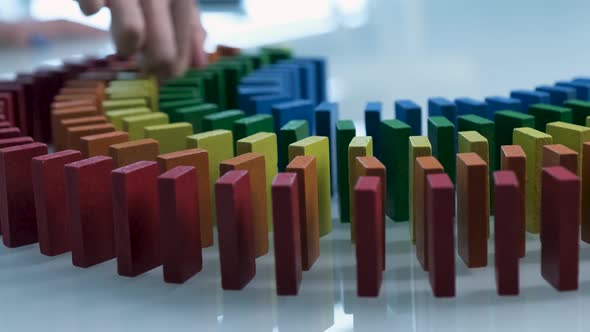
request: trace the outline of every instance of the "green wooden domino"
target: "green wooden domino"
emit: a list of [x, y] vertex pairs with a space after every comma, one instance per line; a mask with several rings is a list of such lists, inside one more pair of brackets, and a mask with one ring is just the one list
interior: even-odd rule
[[234, 63], [228, 62], [226, 63], [214, 64], [209, 67], [216, 68], [220, 71], [224, 85], [222, 90], [224, 91], [225, 95], [224, 102], [225, 106], [220, 109], [233, 109], [238, 107], [237, 96], [237, 86], [241, 77], [241, 65]]
[[196, 97], [200, 97], [199, 95], [199, 91], [197, 88], [193, 87], [186, 87], [166, 86], [162, 86], [159, 91], [159, 95], [166, 94], [184, 93], [188, 93], [192, 94]]
[[590, 102], [579, 100], [568, 100], [564, 102], [564, 107], [571, 109], [572, 113], [572, 123], [577, 125], [584, 126], [586, 125], [586, 119], [590, 114]]
[[225, 63], [230, 62], [239, 64], [241, 67], [241, 76], [244, 76], [249, 74], [255, 69], [254, 66], [254, 61], [251, 57], [247, 56], [243, 55], [245, 56], [239, 55], [241, 56], [223, 57], [218, 60], [219, 63]]
[[337, 176], [339, 195], [339, 199], [340, 221], [343, 223], [350, 223], [350, 197], [347, 193], [349, 189], [348, 151], [348, 147], [353, 138], [356, 136], [356, 131], [354, 123], [352, 120], [339, 120], [336, 124], [336, 147], [337, 169]]
[[513, 132], [513, 144], [521, 146], [526, 155], [526, 182], [525, 186], [526, 202], [525, 212], [526, 228], [528, 232], [535, 233], [539, 233], [540, 227], [541, 188], [541, 180], [543, 156], [543, 145], [552, 144], [552, 137], [544, 132], [530, 128], [516, 128]]
[[109, 121], [114, 125], [117, 130], [123, 130], [124, 128], [123, 123], [123, 119], [130, 116], [141, 115], [151, 113], [150, 109], [145, 107], [138, 107], [134, 108], [115, 110], [106, 112], [105, 114]]
[[162, 154], [180, 151], [186, 149], [186, 137], [193, 134], [193, 129], [191, 124], [186, 122], [180, 122], [176, 123], [150, 126], [144, 127], [145, 138], [152, 138], [158, 141], [160, 145], [160, 153]]
[[261, 132], [274, 132], [274, 123], [273, 116], [269, 114], [258, 114], [250, 116], [239, 119], [234, 122], [233, 130], [235, 139], [239, 140], [245, 137]]
[[204, 86], [201, 77], [192, 77], [182, 76], [166, 81], [164, 86], [168, 88], [181, 87], [189, 87], [197, 90], [200, 96], [204, 96]]
[[494, 114], [495, 126], [495, 147], [494, 155], [496, 164], [496, 168], [500, 166], [501, 154], [501, 147], [505, 145], [512, 145], [512, 135], [515, 128], [527, 127], [534, 128], [535, 126], [535, 118], [531, 115], [513, 111], [508, 110], [504, 111], [499, 111]]
[[[490, 161], [490, 152], [489, 143], [486, 137], [480, 133], [476, 131], [458, 131], [458, 153], [465, 153], [472, 152], [477, 154], [485, 161], [489, 169]], [[489, 191], [489, 198], [490, 202], [487, 207], [487, 215], [490, 215], [490, 212], [493, 212], [493, 191]], [[492, 178], [493, 172], [489, 174], [486, 180], [488, 191], [490, 187], [490, 179], [494, 179]], [[487, 231], [489, 236], [489, 223]]]
[[273, 64], [281, 60], [289, 59], [292, 58], [293, 54], [292, 50], [288, 48], [280, 47], [265, 47], [261, 49], [261, 52], [267, 56], [271, 64], [272, 63]]
[[351, 141], [348, 147], [348, 166], [349, 186], [348, 190], [349, 198], [350, 220], [350, 226], [349, 228], [352, 242], [355, 243], [355, 225], [356, 221], [355, 214], [356, 205], [354, 199], [354, 189], [359, 176], [355, 171], [354, 166], [356, 161], [356, 157], [369, 157], [373, 156], [373, 141], [371, 136], [356, 136]]
[[578, 153], [578, 166], [577, 170], [580, 177], [582, 175], [583, 147], [584, 143], [590, 140], [590, 128], [583, 126], [562, 122], [553, 122], [546, 125], [546, 133], [551, 136], [553, 140], [553, 144], [562, 144]]
[[267, 205], [268, 209], [268, 226], [270, 231], [273, 231], [272, 210], [272, 205], [271, 184], [278, 172], [277, 136], [273, 133], [265, 132], [260, 132], [241, 139], [237, 141], [237, 155], [239, 155], [252, 152], [264, 155], [265, 163], [267, 190], [267, 197], [269, 201]]
[[386, 213], [390, 218], [396, 222], [404, 222], [409, 220], [409, 202], [408, 198], [409, 178], [409, 138], [411, 135], [411, 127], [400, 120], [395, 119], [393, 120], [382, 120], [380, 127], [380, 137], [385, 147], [382, 154], [382, 161], [386, 168], [387, 193], [386, 198]]
[[432, 145], [432, 153], [439, 161], [453, 182], [455, 181], [455, 164], [456, 160], [455, 155], [455, 126], [445, 116], [433, 116], [428, 119], [428, 138]]
[[177, 92], [175, 93], [163, 93], [159, 94], [158, 99], [160, 103], [164, 102], [180, 100], [187, 100], [197, 99], [195, 98], [202, 99], [198, 95], [192, 92]]
[[495, 154], [493, 153], [495, 150], [495, 126], [494, 122], [485, 118], [475, 115], [467, 115], [458, 117], [458, 131], [475, 131], [481, 134], [487, 140], [489, 149], [489, 157], [487, 161], [490, 172], [491, 175], [495, 169], [499, 168], [496, 164]]
[[314, 136], [310, 136], [289, 145], [289, 161], [300, 155], [310, 155], [315, 157], [317, 162], [318, 196], [319, 218], [319, 228], [320, 236], [328, 235], [332, 230], [331, 207], [330, 162], [329, 141], [328, 137]]
[[123, 118], [123, 130], [128, 132], [129, 138], [130, 141], [144, 138], [144, 128], [148, 126], [158, 125], [165, 124], [169, 123], [169, 119], [167, 114], [160, 112], [152, 112], [148, 114], [144, 114], [129, 116]]
[[288, 153], [289, 145], [293, 143], [301, 140], [309, 136], [309, 128], [307, 120], [291, 120], [284, 125], [279, 131], [278, 136], [278, 163], [279, 171], [284, 171], [289, 161], [289, 155]]
[[408, 160], [409, 180], [409, 188], [407, 192], [409, 205], [410, 238], [415, 245], [414, 215], [413, 207], [414, 203], [413, 190], [416, 184], [416, 180], [413, 173], [415, 159], [419, 157], [428, 156], [432, 156], [432, 149], [431, 144], [427, 137], [423, 136], [409, 136], [408, 154], [409, 156]]
[[145, 98], [136, 98], [134, 99], [126, 99], [108, 100], [104, 100], [102, 103], [103, 109], [105, 112], [126, 109], [142, 107], [147, 107], [148, 104]]
[[170, 122], [187, 122], [191, 124], [195, 133], [204, 132], [202, 122], [203, 118], [208, 115], [218, 112], [218, 106], [215, 104], [207, 103], [203, 104], [179, 108], [174, 111], [170, 114]]
[[244, 112], [240, 110], [228, 110], [226, 111], [219, 112], [205, 116], [202, 121], [203, 129], [204, 131], [219, 130], [217, 129], [233, 130], [233, 125], [235, 121], [240, 119], [244, 117]]
[[167, 114], [171, 114], [176, 110], [182, 108], [189, 107], [202, 104], [203, 103], [202, 99], [198, 98], [194, 98], [192, 99], [185, 99], [168, 101], [164, 101], [160, 103], [159, 108], [161, 112], [163, 112]]
[[561, 121], [565, 122], [572, 123], [572, 113], [571, 109], [564, 107], [557, 106], [546, 104], [534, 104], [529, 107], [529, 114], [535, 117], [535, 129], [544, 132], [546, 129], [546, 124], [552, 122]]
[[208, 151], [211, 198], [213, 220], [216, 221], [215, 194], [215, 183], [218, 179], [220, 174], [219, 169], [219, 164], [224, 161], [234, 157], [234, 145], [232, 132], [228, 130], [216, 130], [197, 134], [186, 137], [186, 146], [188, 149], [195, 148], [200, 148]]
[[214, 103], [218, 105], [221, 110], [226, 110], [225, 99], [225, 85], [222, 74], [222, 70], [219, 68], [215, 68], [210, 66], [205, 69], [193, 70], [189, 70], [184, 76], [197, 76], [202, 78], [203, 84], [204, 98], [206, 102], [210, 103]]

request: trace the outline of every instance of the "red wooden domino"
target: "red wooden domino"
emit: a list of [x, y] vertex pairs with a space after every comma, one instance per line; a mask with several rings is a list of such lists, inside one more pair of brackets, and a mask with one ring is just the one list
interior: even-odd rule
[[256, 274], [255, 257], [254, 230], [250, 192], [250, 181], [248, 171], [240, 170], [233, 170], [226, 173], [216, 181], [215, 188], [219, 251], [221, 270], [222, 288], [228, 290], [239, 290], [244, 288]]
[[14, 104], [13, 97], [12, 93], [6, 92], [0, 92], [0, 100], [4, 101], [4, 107], [3, 114], [5, 118], [5, 121], [9, 122], [12, 126], [17, 125], [15, 124], [14, 109]]
[[435, 297], [455, 297], [455, 282], [456, 278], [455, 265], [454, 217], [455, 215], [455, 194], [453, 184], [449, 177], [446, 173], [435, 173], [426, 175], [426, 201], [428, 232], [428, 271], [431, 288]]
[[31, 137], [27, 136], [20, 136], [22, 137], [17, 137], [2, 139], [0, 139], [0, 148], [11, 147], [11, 146], [27, 144], [33, 143], [34, 141]]
[[495, 216], [494, 225], [495, 261], [496, 281], [497, 291], [499, 295], [518, 295], [519, 291], [519, 265], [520, 249], [518, 215], [515, 211], [519, 211], [519, 204], [521, 204], [519, 197], [519, 189], [520, 185], [514, 171], [496, 171], [494, 174], [494, 192], [495, 196], [494, 209]]
[[13, 108], [13, 115], [14, 117], [12, 122], [16, 126], [20, 127], [25, 135], [28, 135], [27, 129], [26, 122], [27, 124], [26, 115], [26, 103], [24, 91], [23, 87], [19, 84], [14, 82], [0, 81], [0, 92], [11, 94], [12, 98]]
[[37, 232], [37, 224], [35, 212], [35, 206], [31, 173], [31, 159], [37, 156], [47, 154], [47, 145], [40, 143], [32, 143], [28, 144], [15, 146], [0, 149], [0, 213], [2, 237], [4, 245], [8, 247], [17, 247], [26, 245], [36, 243], [38, 239]]
[[65, 180], [64, 165], [81, 160], [81, 155], [79, 151], [71, 150], [66, 150], [37, 157], [32, 159], [32, 173], [35, 204], [39, 244], [41, 253], [50, 256], [55, 256], [70, 251], [70, 240], [65, 191]]
[[[0, 121], [0, 128], [6, 128], [14, 126], [10, 123], [11, 122], [6, 121]], [[4, 116], [3, 114], [2, 116]]]
[[65, 165], [66, 189], [66, 204], [68, 209], [71, 243], [72, 259], [73, 265], [80, 267], [89, 267], [111, 259], [115, 258], [115, 246], [112, 199], [111, 173], [114, 165], [112, 158], [103, 156], [98, 156]]
[[21, 136], [21, 131], [19, 128], [15, 127], [10, 127], [6, 128], [1, 128], [0, 131], [0, 139], [4, 139], [17, 137]]
[[202, 257], [197, 179], [197, 172], [195, 168], [190, 166], [178, 166], [162, 174], [158, 178], [159, 208], [163, 273], [165, 282], [172, 283], [183, 283], [202, 270]]
[[580, 179], [573, 173], [561, 166], [543, 168], [542, 175], [541, 220], [540, 238], [541, 242], [541, 273], [545, 280], [555, 288], [560, 291], [574, 290], [578, 289], [579, 254], [580, 186]]
[[578, 153], [575, 151], [561, 144], [549, 144], [543, 146], [543, 152], [542, 163], [543, 167], [560, 166], [564, 167], [575, 174], [577, 174], [578, 164]]
[[517, 178], [519, 184], [518, 193], [518, 210], [516, 211], [518, 230], [519, 256], [524, 258], [526, 251], [526, 241], [525, 218], [525, 203], [526, 195], [525, 197], [526, 165], [526, 156], [523, 149], [520, 145], [509, 145], [501, 147], [501, 170], [509, 170], [514, 172]]
[[273, 229], [275, 260], [275, 268], [277, 295], [297, 295], [300, 286], [302, 275], [302, 265], [300, 231], [299, 196], [297, 179], [298, 175], [295, 173], [278, 173], [274, 179], [272, 185]]
[[156, 162], [150, 161], [141, 161], [113, 170], [112, 175], [112, 187], [113, 213], [118, 273], [123, 276], [135, 277], [161, 265], [160, 235], [157, 187], [157, 178], [159, 174], [159, 168]]
[[365, 297], [377, 297], [382, 283], [383, 258], [382, 243], [383, 221], [382, 217], [383, 211], [383, 188], [380, 178], [375, 176], [360, 176], [356, 184], [354, 190], [354, 196], [356, 207], [355, 211], [356, 215], [356, 242], [355, 246], [356, 250], [357, 274], [357, 295]]

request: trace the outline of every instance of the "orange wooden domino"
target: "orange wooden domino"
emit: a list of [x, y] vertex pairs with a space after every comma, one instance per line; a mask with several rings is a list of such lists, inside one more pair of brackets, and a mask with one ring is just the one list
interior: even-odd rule
[[54, 129], [56, 131], [54, 135], [54, 144], [58, 149], [62, 149], [66, 147], [68, 143], [67, 141], [68, 129], [72, 127], [85, 126], [87, 125], [102, 124], [108, 123], [107, 118], [103, 116], [96, 115], [94, 116], [88, 116], [73, 118], [64, 119], [59, 121], [57, 125]]
[[111, 145], [128, 142], [128, 133], [121, 131], [114, 131], [110, 132], [84, 136], [80, 138], [80, 151], [84, 158], [88, 158], [98, 156], [100, 155], [105, 156], [109, 156], [109, 148]]
[[86, 125], [71, 127], [66, 129], [67, 135], [67, 142], [65, 147], [77, 150], [81, 150], [81, 137], [97, 134], [115, 131], [115, 127], [109, 123], [100, 123], [98, 124]]
[[79, 99], [63, 101], [56, 101], [52, 102], [51, 107], [52, 112], [56, 110], [62, 110], [80, 107], [91, 107], [95, 109], [96, 109], [96, 103], [95, 98], [87, 98], [85, 99]]
[[509, 170], [514, 172], [517, 178], [519, 184], [518, 191], [518, 198], [519, 202], [517, 211], [515, 211], [517, 216], [518, 230], [519, 253], [520, 257], [524, 257], [526, 252], [526, 237], [525, 214], [525, 209], [526, 199], [525, 195], [526, 185], [525, 187], [526, 179], [526, 156], [524, 151], [520, 145], [507, 145], [501, 147], [501, 170]]
[[122, 167], [139, 161], [155, 161], [159, 153], [159, 143], [153, 139], [143, 139], [111, 145], [109, 148], [109, 155], [112, 157], [116, 168]]
[[562, 144], [550, 144], [543, 146], [543, 161], [542, 163], [543, 167], [562, 166], [569, 170], [575, 174], [577, 174], [578, 162], [578, 153]]

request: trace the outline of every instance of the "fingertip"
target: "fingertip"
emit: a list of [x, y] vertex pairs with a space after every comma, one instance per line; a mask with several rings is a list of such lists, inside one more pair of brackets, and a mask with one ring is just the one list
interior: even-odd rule
[[130, 56], [136, 54], [142, 44], [143, 39], [144, 35], [143, 27], [140, 22], [126, 21], [128, 22], [121, 22], [115, 26], [113, 24], [113, 38], [114, 38], [118, 53], [124, 56]]
[[105, 6], [105, 1], [103, 0], [78, 0], [78, 4], [82, 12], [87, 16], [96, 14], [101, 8]]

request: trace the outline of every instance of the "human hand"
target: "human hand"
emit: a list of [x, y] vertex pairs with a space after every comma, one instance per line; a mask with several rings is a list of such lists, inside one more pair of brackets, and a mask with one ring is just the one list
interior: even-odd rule
[[199, 67], [207, 63], [207, 57], [203, 47], [206, 33], [201, 23], [200, 14], [194, 0], [78, 0], [79, 5], [84, 14], [91, 15], [95, 13], [105, 6], [109, 6], [111, 13], [111, 32], [118, 54], [124, 56], [139, 55], [140, 63], [143, 70], [154, 73], [161, 78], [165, 78], [181, 74], [191, 65]]

